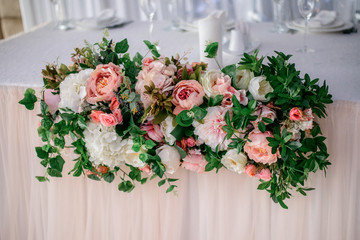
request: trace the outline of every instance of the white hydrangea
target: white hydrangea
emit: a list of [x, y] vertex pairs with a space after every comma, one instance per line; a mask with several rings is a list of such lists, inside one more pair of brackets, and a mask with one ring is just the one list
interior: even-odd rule
[[171, 133], [175, 128], [174, 124], [173, 123], [174, 118], [170, 116], [168, 116], [165, 120], [161, 122], [160, 126], [166, 141], [171, 145], [173, 145], [175, 143], [176, 139]]
[[123, 164], [124, 160], [121, 150], [121, 146], [122, 138], [116, 134], [114, 127], [106, 127], [101, 124], [98, 124], [90, 122], [87, 127], [84, 131], [84, 140], [88, 151], [90, 155], [90, 161], [97, 165], [103, 164], [111, 168], [115, 166], [119, 166]]
[[60, 99], [59, 108], [63, 108], [67, 107], [71, 109], [75, 112], [78, 112], [79, 107], [83, 99], [85, 98], [86, 94], [86, 83], [90, 76], [93, 71], [93, 69], [87, 69], [75, 74], [71, 74], [65, 78], [63, 82], [61, 82], [60, 87]]

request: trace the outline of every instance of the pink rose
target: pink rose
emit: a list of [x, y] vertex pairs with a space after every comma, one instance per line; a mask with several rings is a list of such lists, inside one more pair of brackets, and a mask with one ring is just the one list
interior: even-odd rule
[[146, 167], [140, 168], [138, 169], [141, 171], [147, 173], [151, 173], [151, 169], [149, 165], [144, 166]]
[[204, 173], [205, 171], [205, 167], [207, 163], [204, 157], [198, 149], [194, 149], [190, 150], [188, 155], [183, 159], [182, 167], [186, 168], [185, 169], [199, 173]]
[[120, 67], [113, 64], [114, 63], [110, 63], [105, 65], [98, 65], [96, 68], [91, 74], [86, 86], [86, 93], [87, 91], [86, 99], [88, 103], [93, 104], [99, 101], [108, 101], [112, 100], [115, 95], [114, 91], [118, 89], [123, 81], [122, 71]]
[[269, 143], [267, 139], [265, 138], [269, 137], [273, 137], [273, 134], [271, 132], [267, 131], [263, 133], [256, 129], [249, 134], [248, 139], [251, 141], [247, 141], [244, 147], [244, 151], [248, 154], [249, 158], [257, 162], [265, 164], [271, 164], [276, 162], [279, 155], [278, 151], [274, 154], [271, 153], [272, 148], [268, 145]]
[[99, 115], [100, 123], [103, 125], [107, 127], [113, 126], [117, 124], [117, 122], [114, 116], [115, 115], [110, 114], [106, 114], [104, 113]]
[[202, 104], [203, 102], [203, 98], [205, 95], [204, 90], [200, 83], [195, 80], [183, 80], [179, 82], [178, 82], [175, 87], [173, 93], [173, 98], [172, 103], [176, 106], [174, 110], [174, 114], [176, 115], [180, 113], [181, 111], [186, 110], [190, 110], [194, 105], [198, 106]]
[[162, 142], [163, 137], [163, 133], [162, 133], [160, 125], [152, 125], [154, 124], [150, 121], [149, 121], [144, 124], [140, 126], [140, 129], [147, 132], [145, 136], [145, 138], [151, 139], [152, 140], [156, 142]]
[[113, 112], [113, 116], [115, 117], [117, 124], [118, 124], [122, 123], [123, 119], [122, 114], [120, 109], [115, 109]]
[[298, 121], [302, 118], [303, 114], [303, 113], [299, 108], [295, 107], [293, 108], [292, 108], [289, 114], [290, 118], [290, 120], [294, 121]]
[[154, 60], [151, 58], [145, 58], [145, 60], [144, 58], [142, 62], [144, 66], [149, 66], [151, 62], [152, 63]]
[[90, 113], [91, 120], [95, 123], [100, 123], [100, 115], [104, 113], [101, 111], [96, 110], [92, 110], [91, 115]]
[[116, 97], [113, 97], [110, 104], [110, 110], [113, 111], [118, 108], [119, 108], [120, 104], [117, 99]]
[[272, 175], [270, 171], [270, 169], [266, 168], [267, 169], [263, 169], [259, 172], [261, 173], [256, 174], [256, 178], [257, 177], [267, 182], [268, 180], [269, 182], [272, 178]]
[[245, 168], [245, 173], [251, 177], [254, 177], [255, 176], [257, 172], [257, 168], [256, 166], [252, 164], [248, 164]]
[[196, 144], [196, 142], [193, 137], [190, 137], [186, 139], [186, 145], [189, 147], [194, 147]]
[[58, 106], [60, 101], [60, 95], [58, 94], [54, 95], [53, 93], [58, 92], [52, 89], [46, 89], [44, 92], [44, 100], [47, 105], [48, 105], [50, 113], [53, 114], [58, 110]]
[[[268, 118], [274, 121], [276, 117], [276, 115], [275, 111], [268, 107], [264, 105], [260, 104], [259, 106], [258, 104], [257, 110], [252, 114], [259, 117], [254, 121], [251, 123], [256, 127], [257, 127], [259, 122], [262, 121], [262, 118]], [[269, 124], [264, 122], [265, 125], [267, 125]]]

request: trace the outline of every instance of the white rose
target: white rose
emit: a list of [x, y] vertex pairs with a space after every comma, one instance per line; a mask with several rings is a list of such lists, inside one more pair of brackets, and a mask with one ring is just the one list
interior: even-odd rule
[[160, 126], [166, 141], [171, 145], [173, 145], [175, 143], [176, 139], [171, 133], [175, 128], [175, 125], [174, 127], [173, 122], [174, 118], [170, 116], [168, 116], [165, 120], [161, 122]]
[[235, 85], [238, 89], [243, 89], [247, 90], [251, 79], [254, 78], [254, 73], [249, 70], [245, 69], [241, 70], [237, 70], [236, 72], [236, 76]]
[[142, 168], [146, 166], [146, 165], [147, 164], [140, 160], [139, 155], [140, 157], [140, 154], [145, 152], [145, 149], [140, 149], [140, 151], [138, 152], [136, 152], [132, 149], [133, 143], [132, 137], [124, 140], [120, 143], [121, 149], [120, 148], [121, 157], [125, 162], [126, 163], [134, 167]]
[[162, 163], [165, 165], [167, 173], [172, 174], [177, 170], [180, 164], [180, 160], [181, 158], [179, 153], [177, 149], [176, 148], [165, 144], [157, 149], [156, 150], [157, 155], [160, 157]]
[[273, 92], [273, 89], [268, 81], [266, 81], [266, 77], [264, 76], [258, 76], [260, 77], [255, 77], [250, 80], [249, 86], [248, 88], [255, 100], [262, 101], [266, 101], [265, 95], [268, 93]]
[[[220, 94], [222, 93], [221, 85], [222, 85], [226, 88], [231, 85], [231, 78], [223, 73], [219, 70], [212, 70], [214, 69], [207, 71], [206, 74], [201, 77], [200, 82], [203, 87], [205, 94], [209, 97], [215, 97]], [[214, 86], [218, 86], [216, 87], [214, 89]]]
[[227, 169], [240, 174], [245, 171], [245, 167], [247, 162], [247, 158], [245, 154], [241, 153], [237, 153], [239, 152], [235, 149], [231, 149], [225, 154], [221, 160], [221, 162]]
[[59, 104], [59, 108], [65, 108], [67, 107], [71, 109], [75, 112], [78, 112], [79, 107], [86, 95], [86, 86], [85, 88], [86, 83], [90, 76], [93, 71], [93, 69], [87, 69], [75, 74], [71, 74], [65, 78], [63, 82], [61, 82], [60, 87], [60, 98], [61, 100]]

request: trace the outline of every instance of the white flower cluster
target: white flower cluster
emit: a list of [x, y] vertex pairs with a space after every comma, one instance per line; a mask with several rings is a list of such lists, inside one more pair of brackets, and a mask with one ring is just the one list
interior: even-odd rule
[[135, 167], [143, 167], [146, 165], [139, 158], [139, 154], [142, 152], [136, 152], [132, 150], [133, 142], [131, 138], [123, 140], [115, 131], [115, 127], [108, 127], [98, 124], [90, 122], [84, 132], [84, 140], [88, 151], [90, 155], [90, 160], [96, 165], [105, 165], [111, 168], [118, 166], [118, 167], [126, 163], [131, 165]]

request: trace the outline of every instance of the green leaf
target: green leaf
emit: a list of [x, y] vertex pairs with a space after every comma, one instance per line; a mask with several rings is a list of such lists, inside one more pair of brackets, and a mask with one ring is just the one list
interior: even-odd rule
[[216, 97], [212, 98], [209, 99], [209, 107], [221, 105], [221, 104], [223, 100], [223, 95], [217, 95]]
[[214, 42], [212, 43], [211, 43], [207, 45], [205, 51], [203, 52], [207, 53], [207, 56], [204, 57], [211, 58], [215, 58], [217, 55], [218, 46], [218, 42]]
[[175, 119], [178, 124], [183, 127], [188, 127], [192, 125], [193, 119], [194, 118], [191, 116], [195, 114], [191, 112], [188, 110], [184, 110], [178, 114]]
[[186, 157], [186, 153], [182, 148], [175, 144], [174, 146], [178, 151], [182, 160], [183, 159]]
[[57, 170], [52, 168], [48, 168], [47, 171], [48, 175], [52, 176], [53, 177], [62, 177], [62, 176], [61, 172]]
[[43, 182], [48, 181], [50, 180], [46, 177], [42, 176], [36, 176], [36, 178], [39, 182]]
[[49, 154], [45, 151], [41, 148], [43, 147], [36, 147], [35, 149], [38, 157], [41, 159], [45, 159], [49, 157], [48, 156]]
[[166, 193], [168, 193], [172, 191], [173, 191], [173, 190], [176, 186], [175, 185], [171, 185], [171, 187], [170, 185], [166, 191]]
[[233, 85], [236, 86], [236, 84], [234, 84], [236, 80], [236, 70], [237, 72], [236, 65], [234, 64], [230, 65], [229, 65], [225, 67], [221, 70], [224, 74], [229, 75], [232, 80]]
[[153, 120], [153, 124], [159, 124], [166, 119], [169, 114], [168, 113], [164, 108], [163, 110], [162, 110], [155, 116]]
[[50, 159], [50, 167], [59, 171], [60, 172], [62, 172], [64, 163], [65, 163], [64, 159], [59, 155], [55, 157]]
[[41, 112], [43, 116], [47, 115], [49, 112], [49, 108], [47, 104], [46, 104], [44, 100], [41, 100], [40, 105]]
[[[145, 184], [147, 182], [148, 178], [145, 178], [141, 179], [141, 184]], [[156, 176], [156, 175], [155, 174], [155, 176]]]
[[290, 149], [294, 151], [295, 150], [301, 147], [302, 146], [300, 142], [296, 141], [292, 141], [294, 142], [291, 142], [287, 145]]
[[100, 181], [101, 179], [95, 174], [90, 174], [86, 176], [88, 177], [88, 178], [96, 181]]
[[139, 65], [143, 64], [142, 63], [143, 57], [139, 52], [137, 52], [134, 57], [133, 60], [135, 62]]
[[150, 41], [146, 40], [143, 41], [155, 57], [158, 57], [156, 58], [160, 57], [160, 55], [157, 50], [156, 46], [150, 43]]
[[127, 192], [131, 192], [135, 187], [132, 183], [131, 181], [125, 181], [121, 182], [118, 186], [118, 190], [120, 191]]
[[166, 179], [169, 181], [167, 182], [174, 182], [180, 180], [178, 179], [170, 178]]
[[115, 177], [115, 175], [111, 172], [107, 172], [107, 173], [103, 175], [103, 179], [107, 182], [109, 183], [113, 182], [113, 181]]
[[259, 130], [263, 133], [266, 131], [266, 127], [264, 123], [261, 121], [260, 121], [258, 125]]
[[35, 103], [37, 102], [37, 98], [35, 94], [35, 90], [29, 88], [25, 90], [24, 97], [23, 99], [19, 101], [19, 104], [21, 104], [25, 106], [28, 110], [33, 110], [34, 108]]
[[262, 120], [263, 122], [269, 124], [273, 123], [273, 120], [272, 119], [263, 117]]
[[65, 145], [65, 141], [64, 137], [61, 136], [59, 139], [58, 137], [54, 139], [54, 143], [57, 147], [58, 146], [63, 149]]
[[172, 135], [177, 139], [175, 140], [179, 140], [179, 142], [182, 138], [184, 134], [184, 128], [179, 125], [176, 125], [176, 127], [174, 129], [170, 134]]
[[193, 111], [194, 115], [194, 119], [198, 121], [202, 120], [207, 114], [207, 111], [204, 109], [197, 106], [194, 106], [191, 110], [192, 113]]
[[145, 141], [145, 146], [147, 149], [151, 149], [155, 147], [157, 144], [151, 140], [150, 139]]
[[160, 180], [158, 183], [158, 185], [159, 187], [163, 185], [164, 183], [165, 185], [166, 179], [162, 179], [164, 180]]
[[280, 197], [277, 197], [277, 199], [279, 203], [281, 206], [282, 207], [285, 209], [288, 209], [287, 205], [285, 205], [285, 204]]
[[141, 179], [141, 171], [139, 169], [135, 168], [134, 167], [130, 173], [129, 172], [129, 177], [133, 180], [139, 181], [140, 183]]
[[117, 43], [116, 42], [115, 48], [115, 52], [118, 53], [126, 53], [128, 51], [129, 47], [127, 39], [126, 38], [121, 41]]
[[268, 188], [270, 186], [271, 182], [272, 181], [268, 181], [266, 182], [262, 182], [264, 183], [259, 184], [257, 189], [259, 190], [263, 190]]

